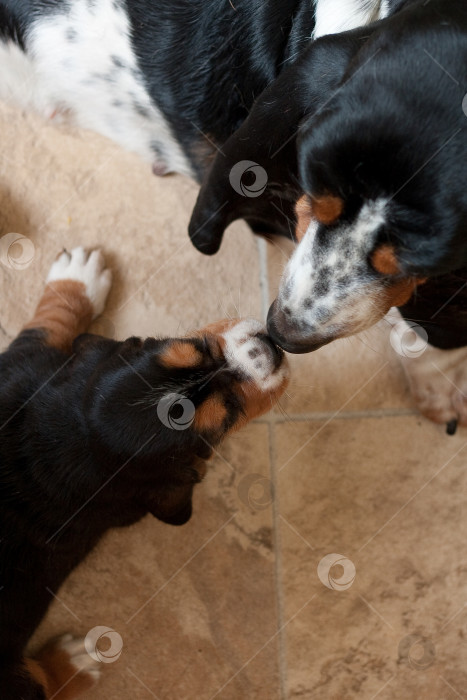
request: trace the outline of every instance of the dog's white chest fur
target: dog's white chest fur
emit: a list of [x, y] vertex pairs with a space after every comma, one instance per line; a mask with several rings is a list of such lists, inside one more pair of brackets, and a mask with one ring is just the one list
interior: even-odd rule
[[77, 125], [94, 130], [112, 139], [150, 162], [164, 163], [168, 170], [192, 175], [189, 164], [159, 109], [153, 103], [147, 91], [131, 45], [129, 19], [119, 0], [101, 0], [93, 4], [85, 0], [73, 0], [68, 7], [61, 6], [58, 11], [39, 16], [26, 35], [26, 54], [12, 42], [0, 42], [0, 98], [14, 101], [25, 108], [33, 108], [48, 119], [64, 113]]
[[388, 5], [388, 0], [317, 0], [316, 5], [316, 23], [313, 38], [316, 39], [322, 36], [341, 32], [353, 29], [357, 27], [362, 26], [387, 16], [389, 10]]

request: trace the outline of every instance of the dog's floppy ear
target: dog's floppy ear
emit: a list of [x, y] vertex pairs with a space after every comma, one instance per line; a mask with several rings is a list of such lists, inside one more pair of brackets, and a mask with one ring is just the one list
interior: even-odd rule
[[226, 142], [216, 157], [199, 194], [189, 226], [190, 240], [199, 251], [211, 255], [218, 251], [225, 228], [236, 219], [244, 218], [256, 232], [284, 233], [292, 237], [294, 220], [294, 204], [299, 195], [299, 189], [296, 177], [297, 168], [295, 142], [296, 131], [303, 116], [303, 96], [297, 82], [278, 78], [270, 88], [263, 92], [246, 121]]
[[156, 494], [151, 495], [148, 502], [148, 511], [157, 518], [163, 522], [174, 525], [183, 525], [191, 518], [192, 512], [192, 497], [194, 484], [184, 484], [172, 483], [158, 490]]
[[192, 498], [194, 486], [203, 480], [206, 470], [206, 463], [205, 459], [195, 455], [191, 461], [180, 468], [180, 471], [155, 491], [148, 495], [147, 507], [149, 512], [163, 522], [173, 525], [184, 525], [192, 516]]
[[256, 233], [279, 233], [293, 238], [296, 223], [295, 204], [303, 193], [298, 178], [297, 155], [297, 137], [301, 125], [307, 117], [321, 112], [332, 98], [345, 74], [350, 59], [360, 48], [371, 32], [367, 29], [323, 38], [311, 43], [297, 61], [284, 70], [281, 74], [257, 99], [249, 116], [243, 124], [226, 142], [217, 156], [200, 191], [189, 226], [189, 234], [195, 248], [210, 256], [218, 251], [226, 227], [236, 219], [244, 218]]

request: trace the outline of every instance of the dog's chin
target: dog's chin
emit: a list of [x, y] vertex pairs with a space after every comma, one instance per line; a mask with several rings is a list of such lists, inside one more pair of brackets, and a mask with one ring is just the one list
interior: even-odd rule
[[269, 310], [267, 322], [267, 330], [270, 337], [275, 344], [283, 350], [292, 354], [303, 354], [313, 352], [328, 344], [338, 337], [333, 335], [326, 337], [320, 336], [316, 334], [307, 335], [300, 329], [283, 317], [283, 315], [277, 312], [274, 303]]
[[285, 339], [278, 339], [274, 338], [274, 341], [286, 352], [292, 354], [305, 354], [313, 352], [330, 343], [333, 339], [316, 342], [306, 340], [302, 342], [292, 342]]
[[293, 339], [292, 337], [279, 333], [274, 327], [272, 323], [268, 325], [268, 331], [274, 343], [284, 351], [291, 354], [304, 354], [313, 352], [328, 344], [334, 340], [334, 336], [326, 339], [308, 338]]

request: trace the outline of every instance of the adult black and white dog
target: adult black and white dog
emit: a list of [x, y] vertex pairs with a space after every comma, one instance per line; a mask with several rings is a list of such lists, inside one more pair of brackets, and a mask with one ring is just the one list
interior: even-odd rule
[[26, 107], [32, 107], [48, 118], [57, 118], [65, 113], [80, 125], [100, 132], [152, 162], [157, 173], [180, 172], [202, 180], [218, 147], [234, 133], [247, 117], [255, 100], [312, 41], [320, 36], [357, 27], [386, 15], [393, 0], [240, 0], [159, 0], [0, 0], [0, 98], [13, 99]]
[[269, 329], [277, 343], [292, 352], [306, 352], [371, 325], [393, 304], [427, 331], [430, 342], [445, 352], [430, 349], [408, 365], [412, 387], [421, 411], [438, 422], [467, 424], [467, 333], [462, 286], [466, 282], [466, 126], [467, 9], [464, 0], [229, 0], [21, 0], [0, 0], [0, 97], [15, 100], [55, 120], [64, 115], [119, 142], [151, 162], [156, 173], [181, 172], [204, 182], [190, 227], [191, 240], [200, 251], [211, 254], [218, 250], [225, 227], [236, 218], [245, 218], [255, 232], [288, 234], [301, 240], [285, 274], [279, 297], [271, 310]]

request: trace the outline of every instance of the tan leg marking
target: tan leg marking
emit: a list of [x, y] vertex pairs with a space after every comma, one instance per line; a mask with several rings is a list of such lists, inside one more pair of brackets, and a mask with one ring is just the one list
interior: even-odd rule
[[36, 309], [33, 319], [23, 329], [43, 329], [46, 333], [46, 341], [49, 346], [65, 351], [69, 351], [75, 337], [86, 330], [93, 317], [93, 306], [86, 293], [86, 288], [83, 283], [75, 280], [59, 280], [48, 283]]
[[36, 660], [30, 659], [25, 659], [26, 669], [34, 680], [43, 687], [47, 700], [71, 700], [78, 697], [95, 685], [96, 677], [84, 670], [80, 670], [73, 664], [67, 651], [54, 642], [47, 645], [39, 654]]

